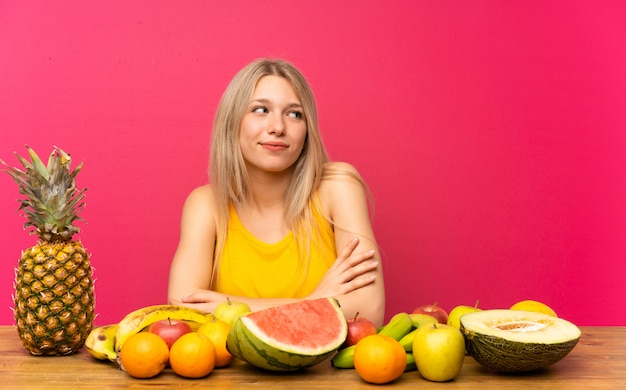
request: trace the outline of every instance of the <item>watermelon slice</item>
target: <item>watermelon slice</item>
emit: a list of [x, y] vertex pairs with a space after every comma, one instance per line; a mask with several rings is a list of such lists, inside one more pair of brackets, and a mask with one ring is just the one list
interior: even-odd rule
[[323, 298], [312, 300], [306, 300], [266, 309], [248, 314], [239, 318], [234, 324], [227, 338], [227, 348], [232, 355], [257, 367], [273, 371], [297, 371], [321, 363], [340, 347], [347, 337], [347, 323], [336, 299], [332, 298]]

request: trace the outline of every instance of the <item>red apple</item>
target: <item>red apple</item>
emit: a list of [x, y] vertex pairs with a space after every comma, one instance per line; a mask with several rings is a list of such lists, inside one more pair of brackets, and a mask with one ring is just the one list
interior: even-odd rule
[[358, 341], [367, 336], [372, 335], [377, 333], [377, 329], [371, 320], [363, 317], [358, 317], [359, 313], [357, 312], [354, 318], [347, 320], [348, 332], [347, 337], [342, 347], [343, 348], [353, 345], [356, 345]]
[[158, 321], [150, 325], [148, 329], [149, 332], [159, 335], [166, 343], [170, 349], [176, 340], [184, 334], [192, 332], [192, 328], [188, 323], [184, 321], [174, 320], [168, 318], [168, 319]]
[[443, 324], [447, 324], [448, 317], [448, 313], [443, 309], [437, 305], [436, 301], [433, 305], [425, 305], [418, 307], [414, 309], [413, 313], [420, 313], [424, 314], [429, 315], [437, 319], [439, 323]]

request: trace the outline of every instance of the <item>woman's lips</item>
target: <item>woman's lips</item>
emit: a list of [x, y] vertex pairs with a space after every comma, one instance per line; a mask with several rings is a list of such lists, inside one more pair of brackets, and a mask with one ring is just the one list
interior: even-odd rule
[[283, 150], [287, 148], [287, 144], [286, 144], [279, 142], [263, 142], [265, 143], [261, 143], [261, 146], [266, 149], [272, 151], [278, 151]]

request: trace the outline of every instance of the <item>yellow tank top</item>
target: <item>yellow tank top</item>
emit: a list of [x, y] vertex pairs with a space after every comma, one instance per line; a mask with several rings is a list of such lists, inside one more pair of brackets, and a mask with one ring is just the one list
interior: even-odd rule
[[315, 208], [314, 216], [320, 229], [320, 242], [311, 242], [310, 259], [299, 259], [299, 252], [294, 233], [290, 231], [280, 242], [268, 244], [254, 237], [242, 224], [234, 208], [231, 206], [227, 235], [219, 265], [215, 287], [216, 291], [237, 296], [273, 298], [302, 298], [311, 293], [319, 283], [336, 258], [334, 235], [331, 225]]

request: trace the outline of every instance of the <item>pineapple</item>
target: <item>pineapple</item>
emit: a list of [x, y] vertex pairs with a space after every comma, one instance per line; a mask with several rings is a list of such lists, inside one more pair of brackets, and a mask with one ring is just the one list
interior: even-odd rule
[[14, 305], [14, 315], [19, 336], [24, 347], [33, 355], [66, 355], [76, 353], [84, 344], [85, 340], [92, 328], [94, 316], [94, 287], [89, 256], [80, 241], [73, 241], [73, 236], [81, 230], [72, 224], [81, 219], [78, 215], [85, 205], [83, 201], [86, 189], [76, 190], [75, 179], [83, 164], [70, 171], [71, 157], [56, 146], [52, 152], [46, 167], [32, 149], [27, 146], [32, 162], [16, 154], [25, 171], [10, 166], [0, 160], [6, 171], [19, 186], [19, 191], [22, 196], [19, 209], [27, 219], [24, 228], [34, 230], [39, 239], [36, 245], [23, 251], [16, 271]]

